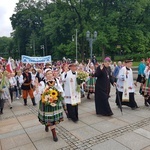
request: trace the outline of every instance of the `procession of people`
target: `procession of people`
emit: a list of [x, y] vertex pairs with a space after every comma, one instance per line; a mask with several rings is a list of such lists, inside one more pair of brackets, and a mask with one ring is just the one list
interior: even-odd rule
[[13, 110], [13, 101], [18, 99], [22, 99], [24, 106], [28, 106], [28, 95], [30, 97], [33, 107], [38, 107], [38, 118], [40, 123], [45, 126], [45, 131], [48, 132], [50, 127], [54, 141], [57, 142], [58, 138], [56, 132], [56, 125], [64, 120], [64, 112], [68, 119], [76, 123], [79, 121], [80, 117], [78, 112], [78, 108], [86, 92], [87, 97], [85, 97], [89, 100], [91, 99], [90, 95], [94, 93], [95, 107], [95, 114], [102, 116], [112, 116], [113, 112], [109, 103], [110, 94], [111, 88], [116, 88], [116, 105], [121, 108], [123, 104], [129, 107], [133, 110], [137, 109], [138, 107], [136, 100], [134, 96], [135, 92], [135, 87], [139, 81], [141, 85], [140, 92], [143, 96], [145, 106], [150, 106], [150, 60], [148, 60], [146, 66], [142, 58], [142, 64], [139, 65], [139, 73], [136, 82], [134, 82], [132, 68], [133, 59], [126, 59], [123, 64], [121, 61], [111, 67], [111, 63], [112, 61], [110, 57], [106, 57], [102, 63], [98, 63], [94, 56], [94, 61], [89, 60], [87, 64], [71, 61], [67, 62], [61, 61], [54, 62], [52, 63], [48, 62], [44, 64], [32, 64], [28, 63], [24, 64], [20, 62], [20, 65], [15, 64], [16, 66], [11, 71], [6, 67], [8, 62], [0, 62], [0, 112], [1, 116], [4, 113], [6, 100], [7, 102], [8, 100], [9, 108]]

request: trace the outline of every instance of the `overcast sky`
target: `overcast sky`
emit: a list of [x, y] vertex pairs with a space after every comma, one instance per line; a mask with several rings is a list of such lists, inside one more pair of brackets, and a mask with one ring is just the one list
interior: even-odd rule
[[19, 2], [19, 0], [0, 0], [0, 37], [5, 36], [10, 37], [10, 34], [12, 31], [11, 23], [9, 18], [11, 17], [14, 12], [15, 7], [17, 2]]

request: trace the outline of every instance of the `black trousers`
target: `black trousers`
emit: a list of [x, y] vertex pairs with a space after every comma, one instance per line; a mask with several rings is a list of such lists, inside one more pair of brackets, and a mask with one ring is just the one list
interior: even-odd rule
[[78, 104], [74, 106], [70, 105], [72, 104], [67, 104], [68, 118], [72, 119], [74, 121], [78, 121]]
[[13, 88], [9, 88], [10, 98], [11, 96], [11, 102], [13, 102], [13, 92], [17, 92], [17, 90], [16, 86]]
[[122, 98], [123, 92], [119, 92], [116, 97], [116, 104], [119, 105], [118, 98], [119, 95], [122, 106], [123, 105], [125, 105], [132, 108], [138, 107], [134, 97], [134, 93], [129, 93], [129, 102], [122, 102]]

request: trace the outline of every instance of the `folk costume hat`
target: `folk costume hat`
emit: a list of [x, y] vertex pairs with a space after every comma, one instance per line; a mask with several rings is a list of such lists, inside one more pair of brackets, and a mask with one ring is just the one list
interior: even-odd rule
[[45, 75], [48, 71], [52, 71], [52, 69], [48, 68], [44, 70]]
[[46, 63], [45, 66], [51, 66], [51, 64], [50, 63]]
[[73, 62], [69, 64], [69, 67], [77, 66], [77, 63]]
[[133, 62], [133, 59], [127, 59], [126, 58], [125, 63]]

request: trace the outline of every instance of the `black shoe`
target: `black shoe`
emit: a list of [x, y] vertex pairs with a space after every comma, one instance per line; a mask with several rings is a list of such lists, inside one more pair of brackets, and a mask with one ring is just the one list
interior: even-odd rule
[[138, 108], [137, 107], [133, 107], [130, 109], [134, 110]]
[[78, 119], [70, 119], [75, 123], [79, 122], [78, 121]]
[[57, 142], [58, 140], [57, 136], [55, 137], [53, 137], [53, 141]]
[[12, 109], [12, 106], [10, 106], [10, 109]]
[[108, 114], [103, 114], [103, 116], [112, 116], [114, 114], [112, 113]]
[[48, 126], [45, 126], [45, 132], [49, 132], [49, 130]]

